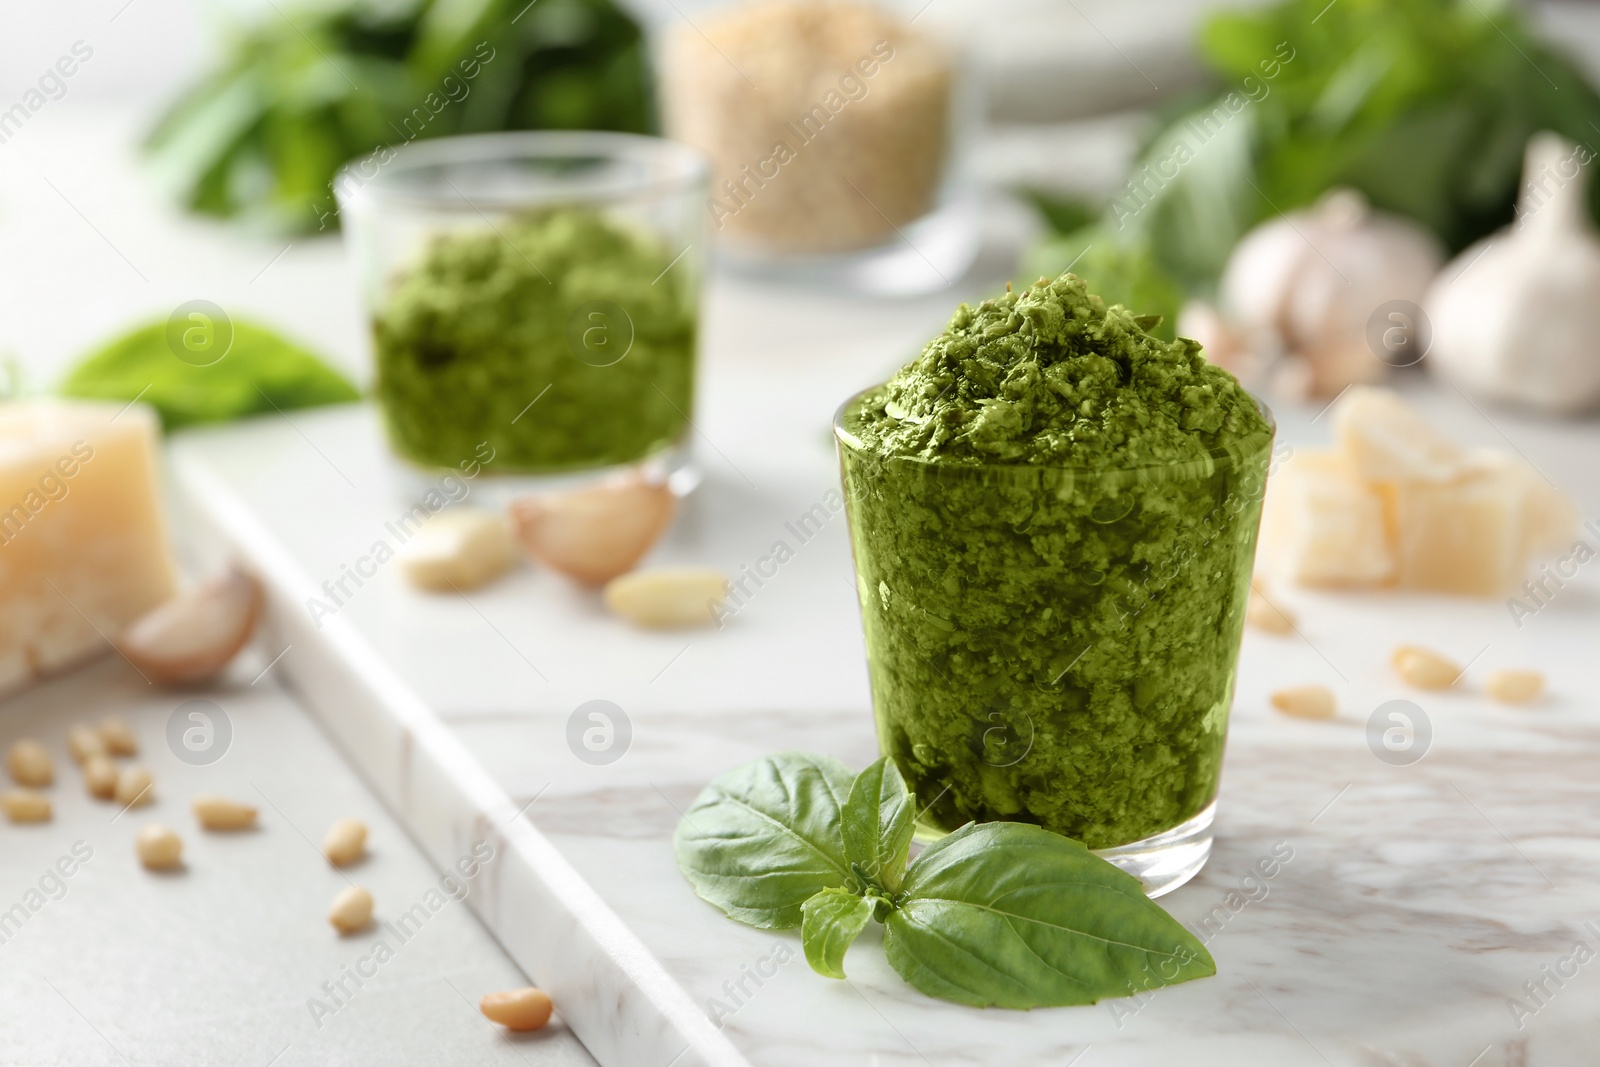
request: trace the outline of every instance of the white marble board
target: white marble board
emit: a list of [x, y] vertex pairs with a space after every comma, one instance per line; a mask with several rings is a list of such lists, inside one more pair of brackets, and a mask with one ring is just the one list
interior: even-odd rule
[[[1300, 638], [1246, 637], [1212, 864], [1163, 904], [1207, 933], [1220, 975], [1140, 1000], [1021, 1014], [958, 1009], [912, 995], [865, 938], [849, 957], [850, 982], [827, 982], [806, 970], [795, 937], [740, 928], [695, 899], [673, 869], [669, 838], [678, 813], [713, 774], [761, 753], [792, 747], [833, 752], [859, 765], [874, 755], [847, 543], [837, 516], [721, 630], [681, 635], [641, 634], [608, 617], [592, 597], [530, 567], [469, 598], [424, 597], [382, 568], [338, 613], [430, 707], [542, 832], [750, 1064], [869, 1063], [1197, 1063], [1512, 1065], [1578, 1063], [1599, 1034], [1600, 985], [1583, 970], [1540, 1007], [1523, 987], [1566, 960], [1579, 939], [1600, 949], [1600, 853], [1590, 828], [1599, 811], [1596, 637], [1600, 635], [1600, 577], [1586, 572], [1520, 630], [1502, 603], [1390, 594], [1344, 596], [1280, 593], [1302, 619]], [[656, 558], [740, 568], [837, 483], [826, 430], [834, 401], [886, 368], [834, 355], [797, 368], [793, 339], [770, 364], [753, 350], [730, 356], [703, 388], [696, 447], [707, 479]], [[229, 486], [308, 576], [336, 576], [407, 501], [369, 411], [301, 412], [175, 442], [180, 461]], [[1515, 448], [1578, 495], [1587, 515], [1600, 504], [1595, 427], [1543, 423], [1476, 408], [1456, 395], [1413, 381], [1405, 387], [1454, 434], [1473, 443]], [[1433, 697], [1405, 691], [1386, 669], [1387, 653], [1401, 639], [1426, 642], [1472, 662], [1469, 684], [1496, 666], [1534, 666], [1550, 674], [1553, 695], [1537, 709], [1505, 710], [1469, 692]], [[1369, 713], [1396, 696], [1416, 700], [1432, 722], [1431, 749], [1415, 766], [1393, 767], [1374, 757], [1365, 735]], [[566, 744], [567, 718], [580, 702], [612, 699], [629, 715], [633, 737], [624, 757], [598, 768], [579, 761]], [[1311, 680], [1332, 685], [1343, 709], [1333, 724], [1290, 722], [1266, 710], [1271, 688]], [[1279, 411], [1283, 439], [1302, 446], [1326, 438], [1326, 422], [1309, 407]], [[1244, 880], [1274, 849], [1293, 852], [1270, 879]], [[663, 1067], [675, 1048], [624, 1062]], [[1516, 1015], [1510, 997], [1538, 1011]]]

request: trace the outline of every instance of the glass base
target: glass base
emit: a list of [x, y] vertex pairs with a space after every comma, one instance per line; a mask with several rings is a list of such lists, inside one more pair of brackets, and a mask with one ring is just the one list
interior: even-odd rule
[[[453, 503], [467, 503], [492, 510], [504, 510], [512, 501], [525, 496], [580, 488], [622, 472], [639, 471], [652, 482], [665, 483], [680, 499], [686, 497], [700, 484], [701, 472], [694, 462], [688, 444], [682, 442], [634, 462], [545, 474], [493, 473], [488, 469], [475, 478], [465, 479], [460, 473], [441, 468], [421, 467], [397, 456], [391, 467], [395, 497], [408, 501], [420, 499], [431, 490], [439, 490]], [[466, 485], [464, 493], [457, 487]]]
[[1208, 860], [1213, 844], [1212, 828], [1216, 804], [1215, 799], [1191, 819], [1160, 834], [1113, 848], [1094, 850], [1095, 854], [1142, 881], [1149, 897], [1159, 897], [1178, 888], [1196, 875]]
[[789, 253], [767, 249], [731, 238], [718, 245], [716, 259], [719, 267], [741, 276], [835, 292], [906, 297], [942, 291], [961, 278], [976, 258], [979, 250], [979, 209], [976, 197], [968, 194], [955, 197], [923, 218], [898, 229], [891, 240], [878, 247], [831, 254]]

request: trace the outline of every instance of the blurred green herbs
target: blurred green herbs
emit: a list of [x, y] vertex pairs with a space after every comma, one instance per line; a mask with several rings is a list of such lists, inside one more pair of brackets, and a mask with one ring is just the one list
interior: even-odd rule
[[179, 354], [174, 346], [172, 324], [156, 321], [117, 336], [79, 362], [59, 387], [62, 395], [91, 399], [141, 401], [157, 410], [167, 431], [187, 425], [231, 420], [255, 414], [348, 402], [360, 399], [355, 386], [315, 355], [268, 328], [243, 321], [219, 324], [199, 318], [203, 329], [222, 331], [216, 343], [220, 353], [213, 362], [195, 363], [191, 353]]
[[603, 129], [650, 133], [656, 125], [646, 51], [640, 27], [610, 0], [345, 0], [320, 7], [273, 5], [261, 21], [239, 31], [227, 45], [220, 65], [187, 91], [158, 123], [146, 145], [159, 179], [191, 210], [291, 232], [327, 228], [337, 220], [330, 182], [343, 163], [381, 147], [444, 135], [514, 129]]
[[[1201, 32], [1201, 51], [1222, 85], [1216, 98], [1172, 110], [1165, 125], [1147, 144], [1127, 182], [1104, 208], [1100, 230], [1139, 257], [1150, 251], [1164, 271], [1193, 293], [1211, 291], [1234, 245], [1251, 227], [1269, 217], [1306, 206], [1335, 185], [1360, 189], [1375, 206], [1415, 219], [1456, 251], [1512, 220], [1526, 142], [1533, 133], [1550, 129], [1580, 143], [1600, 146], [1600, 99], [1571, 61], [1534, 37], [1517, 12], [1493, 0], [1288, 0], [1265, 10], [1215, 15]], [[1600, 183], [1592, 184], [1596, 205], [1600, 205]]]

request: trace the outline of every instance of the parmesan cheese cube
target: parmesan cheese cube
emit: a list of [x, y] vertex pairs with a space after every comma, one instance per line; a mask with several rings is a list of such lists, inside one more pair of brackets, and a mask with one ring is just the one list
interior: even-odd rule
[[1299, 451], [1284, 463], [1273, 477], [1266, 497], [1261, 546], [1270, 569], [1281, 579], [1311, 586], [1368, 586], [1386, 583], [1394, 577], [1395, 563], [1388, 540], [1384, 503], [1379, 493], [1361, 481], [1345, 458], [1330, 451]]
[[1358, 387], [1351, 389], [1338, 404], [1335, 413], [1335, 431], [1339, 447], [1352, 464], [1358, 476], [1368, 483], [1409, 481], [1448, 482], [1457, 478], [1468, 465], [1466, 450], [1441, 435], [1395, 393], [1382, 388]]
[[174, 590], [174, 573], [161, 520], [155, 465], [159, 428], [153, 413], [137, 405], [41, 401], [0, 404], [0, 694], [100, 653], [123, 626], [169, 598]]
[[1392, 487], [1399, 583], [1405, 587], [1438, 592], [1492, 596], [1505, 591], [1523, 576], [1528, 558], [1530, 485], [1524, 473], [1508, 465], [1474, 470], [1450, 484], [1402, 483]]

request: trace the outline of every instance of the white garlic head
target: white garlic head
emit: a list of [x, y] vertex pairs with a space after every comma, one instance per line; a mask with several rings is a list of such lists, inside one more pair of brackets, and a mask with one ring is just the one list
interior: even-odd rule
[[1468, 248], [1440, 275], [1425, 304], [1432, 328], [1432, 346], [1426, 362], [1436, 373], [1477, 396], [1563, 414], [1579, 413], [1600, 405], [1600, 241], [1588, 214], [1586, 164], [1595, 159], [1592, 150], [1547, 132], [1534, 136], [1527, 146], [1517, 220], [1511, 226]]
[[1220, 286], [1225, 313], [1259, 351], [1271, 351], [1303, 360], [1311, 391], [1329, 396], [1356, 382], [1381, 379], [1388, 365], [1368, 344], [1368, 322], [1380, 307], [1396, 300], [1420, 304], [1445, 255], [1431, 233], [1409, 220], [1372, 209], [1360, 192], [1336, 188], [1309, 210], [1293, 212], [1261, 223], [1233, 251]]

